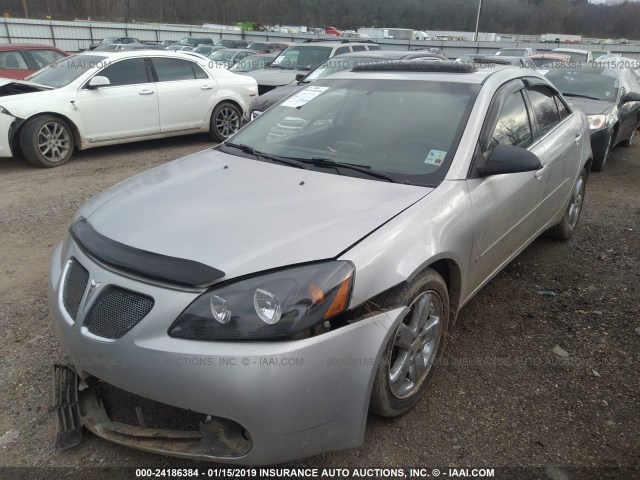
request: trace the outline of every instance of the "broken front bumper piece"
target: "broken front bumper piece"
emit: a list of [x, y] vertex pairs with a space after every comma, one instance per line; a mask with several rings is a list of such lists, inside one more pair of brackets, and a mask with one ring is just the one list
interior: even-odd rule
[[112, 442], [142, 450], [179, 457], [199, 459], [208, 458], [215, 459], [226, 458], [231, 459], [244, 457], [251, 449], [252, 441], [247, 431], [234, 421], [208, 416], [199, 423], [199, 430], [173, 430], [147, 427], [142, 409], [136, 405], [139, 426], [114, 421], [110, 419], [100, 394], [101, 382], [94, 378], [90, 378], [85, 382], [81, 380], [73, 369], [64, 365], [54, 365], [54, 406], [57, 422], [56, 446], [63, 449], [75, 446], [81, 442], [83, 426], [96, 435]]

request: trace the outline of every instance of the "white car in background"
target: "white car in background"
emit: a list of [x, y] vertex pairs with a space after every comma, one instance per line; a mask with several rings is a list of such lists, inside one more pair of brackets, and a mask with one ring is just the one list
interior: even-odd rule
[[75, 149], [81, 150], [99, 146], [202, 132], [208, 132], [215, 141], [223, 141], [239, 129], [251, 101], [257, 94], [257, 84], [253, 78], [213, 68], [207, 59], [176, 52], [154, 51], [124, 51], [120, 52], [92, 52], [68, 57], [28, 77], [31, 84], [23, 85], [12, 94], [0, 96], [0, 157], [12, 157], [19, 149], [32, 164], [44, 167], [56, 167], [69, 161]]

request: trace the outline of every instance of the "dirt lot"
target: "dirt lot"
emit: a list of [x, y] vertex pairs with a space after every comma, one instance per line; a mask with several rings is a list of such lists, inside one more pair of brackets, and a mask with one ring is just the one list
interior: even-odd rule
[[[447, 350], [448, 365], [440, 370], [426, 398], [410, 413], [393, 421], [370, 417], [363, 448], [326, 454], [295, 464], [314, 467], [428, 466], [432, 467], [569, 466], [640, 466], [640, 255], [640, 146], [616, 149], [604, 172], [590, 177], [585, 208], [577, 236], [567, 244], [540, 238], [495, 279], [462, 311]], [[64, 356], [47, 318], [46, 294], [49, 259], [55, 244], [62, 239], [75, 212], [88, 198], [123, 179], [154, 166], [210, 146], [205, 137], [196, 136], [99, 149], [82, 153], [64, 167], [48, 170], [33, 168], [21, 159], [0, 161], [0, 302], [0, 349], [3, 359], [0, 374], [0, 466], [188, 466], [193, 464], [116, 446], [91, 435], [76, 449], [58, 453], [52, 446], [55, 426], [50, 412], [50, 364]], [[557, 363], [556, 345], [567, 351], [572, 364]], [[584, 478], [555, 469], [549, 478]], [[557, 296], [540, 295], [541, 290], [553, 291]]]

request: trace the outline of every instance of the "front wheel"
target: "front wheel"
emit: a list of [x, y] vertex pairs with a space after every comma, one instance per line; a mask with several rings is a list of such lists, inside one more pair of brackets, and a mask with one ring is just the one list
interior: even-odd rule
[[211, 119], [210, 130], [210, 135], [215, 141], [222, 142], [239, 130], [241, 126], [242, 112], [234, 105], [227, 102], [222, 102], [214, 108]]
[[372, 412], [381, 416], [390, 417], [401, 415], [413, 407], [422, 397], [433, 377], [445, 346], [445, 334], [448, 328], [449, 316], [449, 298], [446, 284], [440, 275], [432, 269], [426, 269], [412, 283], [402, 295], [401, 304], [410, 307], [389, 341], [377, 369], [371, 399], [370, 408]]
[[21, 149], [26, 159], [31, 163], [37, 166], [50, 168], [60, 166], [68, 162], [71, 158], [75, 145], [72, 131], [67, 122], [60, 118], [50, 115], [41, 115], [28, 120], [21, 130], [19, 139]]
[[587, 176], [586, 170], [583, 168], [575, 183], [572, 191], [570, 200], [564, 215], [562, 221], [547, 232], [548, 236], [562, 240], [568, 240], [571, 238], [579, 220], [583, 205], [586, 188]]

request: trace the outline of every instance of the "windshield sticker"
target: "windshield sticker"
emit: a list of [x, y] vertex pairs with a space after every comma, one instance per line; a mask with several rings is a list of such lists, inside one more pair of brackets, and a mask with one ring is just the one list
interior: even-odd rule
[[281, 104], [281, 106], [296, 108], [298, 108], [304, 105], [318, 96], [328, 89], [329, 87], [310, 86], [298, 93], [294, 95]]
[[447, 152], [433, 149], [431, 149], [424, 163], [437, 166], [441, 165], [445, 157]]
[[548, 69], [538, 69], [538, 72], [542, 74], [542, 75], [546, 75], [549, 71]]

